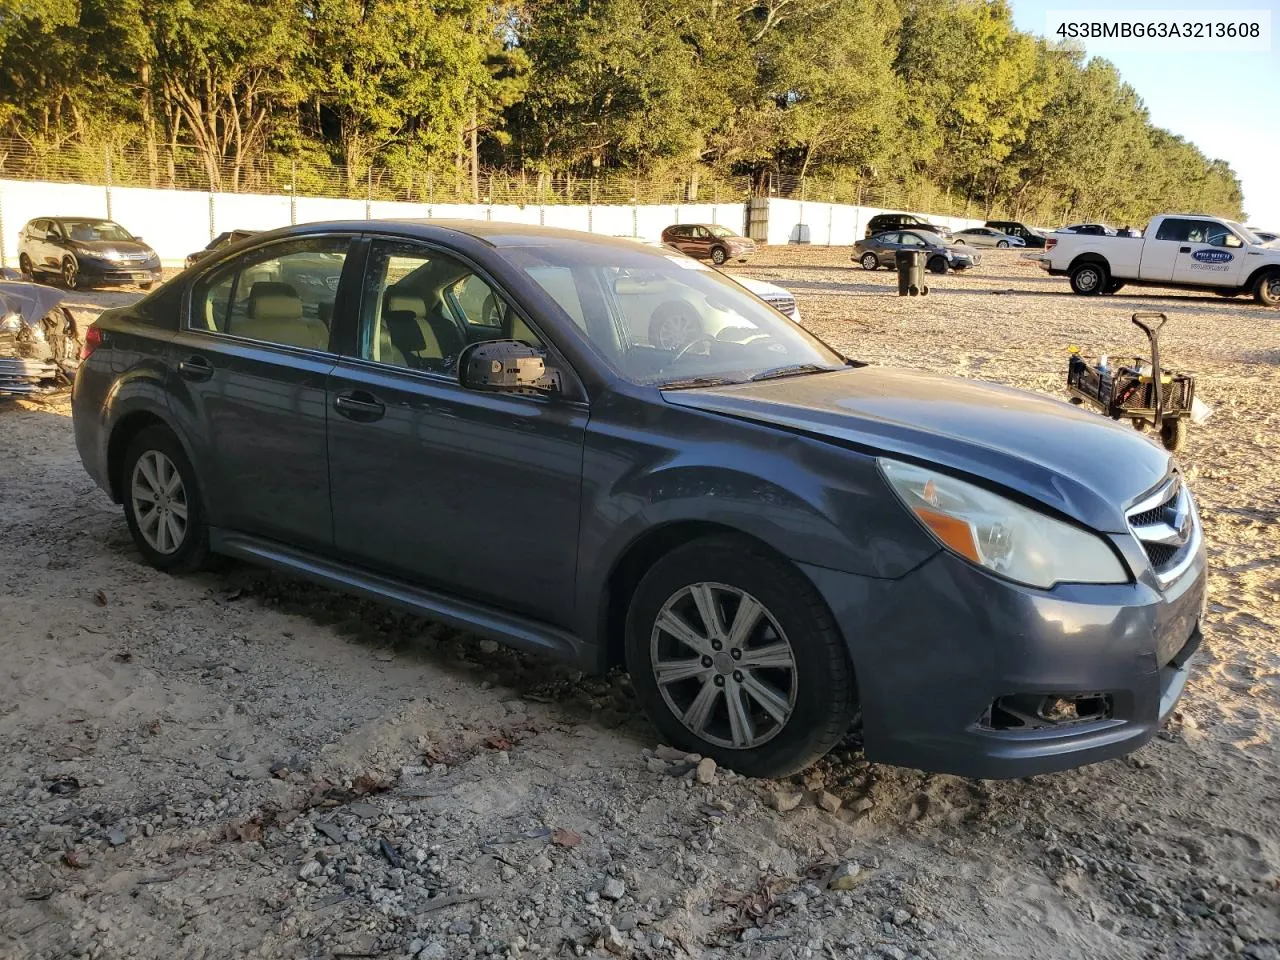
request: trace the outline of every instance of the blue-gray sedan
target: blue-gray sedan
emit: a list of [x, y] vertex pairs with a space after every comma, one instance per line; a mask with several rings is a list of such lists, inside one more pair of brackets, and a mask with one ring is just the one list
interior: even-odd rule
[[[638, 698], [665, 740], [751, 775], [776, 776], [803, 769], [857, 725], [870, 760], [983, 777], [1023, 776], [1117, 756], [1150, 739], [1175, 705], [1199, 641], [1206, 572], [1200, 521], [1176, 460], [1133, 431], [1055, 400], [988, 384], [848, 361], [718, 271], [666, 249], [563, 231], [489, 222], [359, 222], [308, 225], [263, 234], [217, 251], [133, 306], [107, 311], [89, 331], [73, 397], [76, 443], [89, 474], [120, 503], [141, 557], [161, 570], [192, 571], [215, 552], [274, 567], [599, 671], [625, 663]], [[696, 327], [676, 342], [649, 339], [674, 315]]]

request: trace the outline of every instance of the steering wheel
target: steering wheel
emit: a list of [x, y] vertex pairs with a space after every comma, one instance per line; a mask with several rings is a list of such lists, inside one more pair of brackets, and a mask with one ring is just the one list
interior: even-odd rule
[[696, 344], [705, 343], [709, 345], [713, 345], [717, 342], [713, 337], [703, 336], [692, 339], [679, 349], [670, 362], [673, 365], [681, 360], [686, 353]]

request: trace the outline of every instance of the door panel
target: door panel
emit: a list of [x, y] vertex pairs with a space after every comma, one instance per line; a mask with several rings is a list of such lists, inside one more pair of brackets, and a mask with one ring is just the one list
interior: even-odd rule
[[1180, 244], [1172, 278], [1177, 282], [1198, 284], [1208, 286], [1236, 286], [1241, 283], [1246, 265], [1246, 248], [1241, 240], [1224, 226], [1205, 222], [1201, 230], [1190, 233], [1188, 243]]
[[1143, 244], [1139, 274], [1141, 279], [1155, 281], [1172, 280], [1180, 247], [1187, 244], [1174, 240], [1147, 239]]
[[[561, 400], [472, 392], [447, 379], [354, 360], [341, 361], [329, 379], [328, 441], [335, 548], [356, 562], [568, 627], [572, 622], [583, 447], [587, 415], [584, 407]], [[338, 412], [333, 405], [345, 396], [383, 406], [382, 414], [365, 418]]]

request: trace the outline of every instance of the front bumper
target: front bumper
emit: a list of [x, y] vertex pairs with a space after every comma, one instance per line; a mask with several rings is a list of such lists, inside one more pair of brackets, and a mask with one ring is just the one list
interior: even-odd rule
[[162, 279], [162, 268], [159, 263], [148, 264], [144, 261], [138, 263], [98, 261], [82, 258], [78, 265], [81, 278], [86, 282], [101, 285], [127, 285], [139, 283], [159, 283]]
[[[1199, 644], [1206, 578], [1203, 544], [1189, 567], [1177, 581], [1160, 591], [1153, 581], [1114, 585], [1061, 584], [1047, 591], [1017, 585], [993, 576], [943, 551], [898, 581], [875, 580], [812, 567], [805, 570], [830, 604], [848, 643], [860, 694], [866, 755], [869, 760], [943, 773], [982, 778], [1013, 778], [1062, 770], [1127, 754], [1153, 737], [1173, 709], [1188, 678], [1189, 662]], [[1011, 728], [998, 704], [1042, 698], [1089, 698], [1107, 705], [1106, 711], [1082, 720]]]

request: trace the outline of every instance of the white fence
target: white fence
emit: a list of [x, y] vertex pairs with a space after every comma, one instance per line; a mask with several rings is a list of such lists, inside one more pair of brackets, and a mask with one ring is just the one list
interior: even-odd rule
[[[16, 267], [19, 230], [31, 219], [46, 216], [95, 216], [113, 218], [152, 246], [166, 265], [180, 265], [187, 254], [204, 247], [213, 236], [230, 229], [266, 229], [313, 221], [385, 218], [474, 219], [556, 226], [615, 236], [633, 236], [656, 240], [664, 227], [677, 222], [714, 223], [745, 233], [745, 204], [613, 205], [489, 205], [437, 204], [167, 190], [56, 183], [0, 180], [0, 266]], [[770, 198], [768, 244], [850, 245], [864, 235], [867, 221], [882, 209]], [[943, 217], [930, 218], [956, 229], [979, 224], [983, 221]]]

